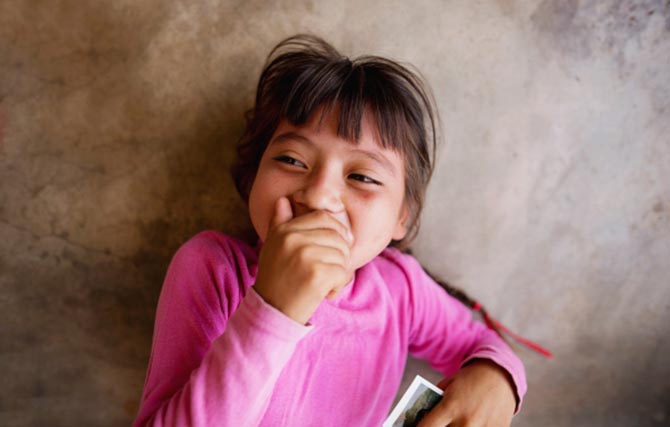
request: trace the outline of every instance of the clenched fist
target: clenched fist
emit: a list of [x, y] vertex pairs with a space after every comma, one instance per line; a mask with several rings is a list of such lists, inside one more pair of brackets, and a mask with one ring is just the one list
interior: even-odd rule
[[316, 211], [294, 218], [289, 199], [282, 197], [275, 203], [275, 211], [270, 224], [267, 236], [260, 253], [257, 279], [254, 288], [265, 301], [299, 323], [306, 324], [323, 299], [335, 297], [351, 279], [353, 273], [350, 263], [350, 252], [353, 242], [353, 236], [343, 224], [325, 211]]

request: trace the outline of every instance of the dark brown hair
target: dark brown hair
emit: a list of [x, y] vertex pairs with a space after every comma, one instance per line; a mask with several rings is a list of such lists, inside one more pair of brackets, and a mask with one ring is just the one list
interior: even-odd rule
[[390, 245], [402, 250], [407, 248], [418, 232], [420, 214], [424, 203], [427, 187], [433, 171], [437, 142], [437, 118], [432, 95], [418, 73], [397, 62], [377, 56], [363, 56], [352, 60], [342, 55], [329, 44], [316, 36], [301, 34], [282, 40], [269, 54], [259, 80], [254, 107], [246, 113], [247, 125], [237, 147], [238, 157], [230, 169], [237, 189], [246, 204], [264, 151], [280, 121], [286, 120], [296, 127], [305, 124], [319, 108], [323, 107], [322, 117], [339, 106], [337, 135], [358, 143], [363, 113], [369, 109], [373, 115], [383, 147], [398, 152], [405, 161], [405, 204], [409, 211], [406, 237], [398, 241], [393, 240]]

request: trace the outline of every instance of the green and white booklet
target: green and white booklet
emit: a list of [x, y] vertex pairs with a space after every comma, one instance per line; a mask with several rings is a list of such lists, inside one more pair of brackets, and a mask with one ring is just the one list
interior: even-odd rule
[[442, 390], [421, 376], [417, 375], [412, 382], [400, 400], [384, 423], [382, 427], [411, 427], [416, 426], [423, 418], [441, 399], [443, 394]]

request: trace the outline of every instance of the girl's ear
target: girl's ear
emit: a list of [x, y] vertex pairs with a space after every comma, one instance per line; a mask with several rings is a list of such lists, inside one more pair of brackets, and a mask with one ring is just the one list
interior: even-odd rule
[[392, 239], [398, 241], [403, 239], [407, 233], [407, 223], [409, 219], [409, 210], [405, 204], [400, 215], [392, 236]]

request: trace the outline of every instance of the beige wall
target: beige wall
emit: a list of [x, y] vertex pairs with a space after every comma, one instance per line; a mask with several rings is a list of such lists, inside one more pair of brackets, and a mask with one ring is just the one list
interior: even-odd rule
[[[670, 8], [667, 1], [344, 1], [340, 2], [16, 1], [0, 1], [0, 116], [5, 124], [0, 149], [0, 358], [5, 381], [0, 390], [0, 424], [11, 426], [128, 425], [135, 415], [149, 351], [155, 305], [167, 263], [178, 246], [199, 230], [213, 228], [240, 235], [249, 221], [226, 173], [265, 54], [281, 38], [303, 30], [318, 33], [349, 55], [371, 53], [389, 56], [415, 64], [432, 84], [439, 104], [445, 138], [414, 253], [425, 264], [478, 297], [511, 328], [551, 348], [557, 357], [549, 362], [522, 350], [529, 377], [529, 393], [515, 426], [661, 426], [670, 422], [670, 143]], [[408, 377], [419, 371], [438, 380], [423, 364], [411, 363]]]

